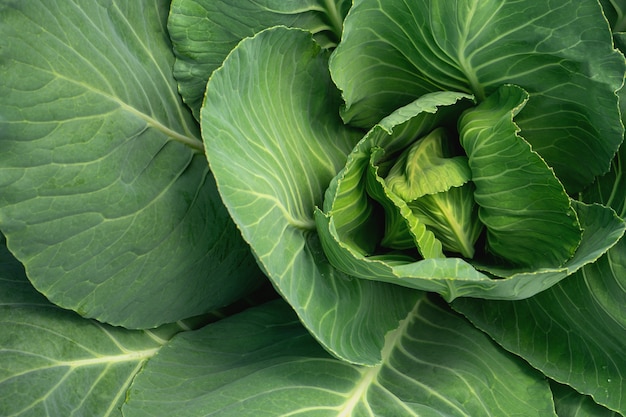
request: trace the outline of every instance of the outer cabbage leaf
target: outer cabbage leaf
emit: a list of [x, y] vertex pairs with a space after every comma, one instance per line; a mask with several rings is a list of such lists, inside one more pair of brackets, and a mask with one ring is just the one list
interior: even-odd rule
[[125, 399], [126, 390], [139, 370], [161, 347], [170, 336], [183, 329], [176, 325], [168, 325], [158, 330], [140, 331], [121, 329], [81, 318], [74, 313], [60, 309], [49, 302], [31, 286], [20, 263], [10, 255], [4, 244], [4, 238], [0, 236], [0, 364], [0, 415], [27, 417], [84, 415], [95, 416], [121, 416], [120, 408]]
[[333, 47], [340, 40], [343, 20], [351, 4], [351, 0], [302, 0], [294, 1], [272, 0], [239, 1], [223, 0], [173, 0], [168, 25], [169, 31], [177, 58], [174, 67], [174, 75], [178, 82], [180, 94], [198, 119], [208, 79], [211, 73], [220, 66], [230, 51], [244, 38], [249, 37], [262, 30], [275, 26], [281, 25], [309, 30], [313, 33], [316, 40], [324, 47]]
[[337, 114], [341, 99], [328, 74], [328, 53], [320, 48], [307, 31], [278, 27], [264, 31], [240, 43], [210, 79], [201, 115], [203, 136], [209, 161], [224, 202], [264, 270], [283, 297], [292, 305], [304, 324], [329, 351], [349, 361], [370, 364], [379, 364], [384, 335], [396, 326], [413, 306], [418, 293], [379, 282], [357, 280], [337, 271], [327, 263], [315, 230], [314, 209], [321, 205], [324, 192], [330, 181], [345, 163], [346, 156], [363, 133], [344, 126]]
[[103, 321], [130, 327], [151, 327], [209, 311], [233, 301], [256, 285], [261, 274], [221, 202], [204, 157], [198, 127], [178, 95], [170, 69], [174, 61], [165, 27], [169, 2], [163, 1], [57, 1], [5, 2], [0, 11], [0, 63], [3, 76], [0, 82], [0, 227], [6, 234], [10, 249], [26, 267], [27, 273], [36, 288], [57, 304]]
[[599, 203], [613, 208], [621, 218], [626, 219], [626, 172], [625, 168], [626, 160], [626, 145], [622, 145], [618, 153], [612, 163], [610, 172], [605, 175], [598, 177], [596, 181], [582, 193], [581, 197], [583, 201], [590, 203]]
[[199, 330], [179, 335], [143, 369], [134, 382], [123, 410], [126, 417], [144, 417], [156, 415], [199, 416], [275, 416], [282, 415], [379, 417], [424, 416], [432, 417], [457, 416], [555, 416], [549, 387], [543, 376], [518, 358], [499, 349], [488, 338], [462, 318], [450, 312], [447, 306], [436, 304], [424, 294], [400, 327], [387, 336], [381, 366], [361, 367], [330, 358], [309, 335], [288, 306], [281, 301], [250, 310]]
[[5, 245], [4, 236], [0, 234], [0, 412], [2, 416], [38, 417], [79, 416], [121, 416], [121, 406], [126, 400], [127, 389], [142, 367], [168, 344], [175, 334], [199, 328], [267, 300], [268, 296], [275, 297], [275, 293], [256, 292], [253, 298], [243, 299], [225, 309], [146, 330], [125, 329], [82, 318], [73, 312], [56, 307], [32, 287], [21, 264], [10, 254]]
[[331, 60], [331, 72], [346, 101], [344, 118], [351, 123], [369, 128], [395, 109], [426, 93], [434, 91], [460, 91], [475, 95], [480, 102], [504, 83], [517, 84], [529, 92], [531, 98], [517, 119], [524, 137], [555, 171], [570, 193], [591, 183], [595, 176], [608, 171], [609, 163], [622, 140], [623, 132], [615, 93], [623, 84], [625, 65], [623, 56], [613, 48], [610, 30], [597, 0], [551, 2], [490, 0], [466, 0], [450, 2], [422, 0], [409, 2], [366, 0], [356, 0], [345, 21], [344, 35]]
[[463, 299], [456, 300], [453, 304], [454, 308], [466, 315], [475, 325], [485, 331], [506, 349], [520, 356], [550, 377], [561, 383], [570, 385], [578, 391], [591, 396], [594, 400], [610, 409], [626, 415], [626, 387], [624, 373], [626, 362], [623, 353], [626, 349], [626, 318], [623, 308], [626, 302], [626, 242], [623, 238], [607, 255], [551, 288], [527, 300], [511, 302]]

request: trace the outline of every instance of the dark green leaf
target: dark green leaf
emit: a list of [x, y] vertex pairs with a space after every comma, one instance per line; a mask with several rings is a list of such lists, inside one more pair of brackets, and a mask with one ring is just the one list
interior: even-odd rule
[[613, 48], [611, 33], [597, 0], [573, 0], [554, 2], [527, 0], [513, 2], [504, 0], [469, 0], [442, 2], [425, 0], [406, 2], [357, 0], [345, 21], [344, 35], [331, 60], [331, 72], [346, 101], [345, 120], [360, 126], [371, 127], [383, 117], [427, 92], [438, 91], [460, 91], [475, 95], [479, 101], [493, 93], [499, 86], [509, 83], [519, 85], [531, 94], [529, 101], [517, 119], [523, 136], [556, 172], [569, 191], [575, 191], [592, 182], [595, 176], [605, 172], [623, 137], [615, 91], [621, 87], [626, 67], [623, 56]]
[[10, 3], [0, 11], [0, 129], [0, 227], [6, 234], [10, 250], [24, 263], [31, 282], [53, 302], [88, 317], [128, 327], [151, 327], [209, 311], [238, 299], [259, 281], [258, 269], [221, 202], [205, 159], [197, 124], [177, 94], [171, 68], [174, 60], [165, 26], [169, 1], [74, 1], [52, 2], [36, 0]]
[[478, 327], [484, 330], [505, 348], [521, 356], [534, 366], [556, 381], [570, 385], [578, 391], [591, 396], [597, 402], [613, 410], [626, 414], [626, 385], [624, 377], [626, 366], [626, 310], [626, 239], [622, 240], [597, 262], [586, 266], [580, 271], [562, 281], [557, 285], [527, 300], [513, 302], [461, 299], [454, 301], [453, 306], [467, 316]]
[[588, 396], [579, 394], [571, 388], [565, 385], [550, 381], [551, 388], [553, 392], [556, 412], [559, 417], [620, 417], [620, 414], [609, 410], [597, 404]]
[[134, 382], [123, 410], [126, 417], [144, 417], [157, 415], [198, 416], [266, 416], [289, 415], [343, 417], [405, 417], [426, 416], [430, 417], [509, 416], [555, 416], [549, 387], [543, 376], [515, 357], [499, 349], [484, 335], [463, 319], [424, 295], [397, 329], [387, 335], [381, 365], [361, 368], [332, 358], [321, 349], [300, 324], [288, 305], [278, 302], [250, 310], [197, 331], [179, 335], [150, 362]]
[[332, 47], [338, 42], [341, 36], [343, 20], [351, 4], [351, 0], [302, 0], [294, 1], [272, 0], [239, 1], [223, 0], [173, 0], [168, 25], [174, 48], [177, 57], [174, 68], [174, 74], [179, 84], [180, 93], [198, 119], [204, 95], [206, 83], [214, 70], [221, 66], [227, 55], [241, 40], [267, 28], [280, 25], [305, 29], [314, 33], [317, 41], [324, 47]]
[[311, 34], [302, 30], [279, 27], [264, 31], [238, 45], [209, 81], [202, 113], [202, 131], [209, 161], [215, 175], [222, 198], [265, 271], [281, 294], [294, 308], [304, 324], [326, 348], [340, 357], [353, 362], [379, 364], [384, 335], [398, 323], [415, 302], [416, 292], [390, 285], [353, 279], [331, 268], [323, 253], [315, 228], [314, 213], [316, 206], [321, 206], [324, 193], [330, 181], [345, 163], [346, 156], [363, 133], [343, 126], [338, 114], [340, 98], [328, 75], [328, 53], [313, 41]]
[[514, 86], [503, 86], [476, 107], [466, 111], [459, 120], [460, 141], [469, 158], [469, 165], [472, 172], [472, 180], [476, 187], [474, 198], [479, 206], [479, 216], [487, 231], [487, 251], [515, 265], [527, 266], [533, 269], [544, 267], [559, 267], [572, 257], [580, 243], [582, 232], [569, 197], [551, 169], [523, 138], [517, 135], [519, 129], [512, 118], [522, 109], [528, 98], [526, 91]]
[[73, 312], [65, 311], [51, 304], [30, 285], [19, 262], [10, 255], [4, 244], [4, 238], [0, 237], [0, 414], [4, 416], [37, 417], [47, 416], [52, 417], [76, 415], [85, 416], [121, 416], [120, 408], [125, 399], [126, 391], [135, 375], [148, 359], [153, 357], [170, 336], [183, 329], [174, 324], [152, 331], [132, 331], [104, 325], [91, 320], [82, 319]]

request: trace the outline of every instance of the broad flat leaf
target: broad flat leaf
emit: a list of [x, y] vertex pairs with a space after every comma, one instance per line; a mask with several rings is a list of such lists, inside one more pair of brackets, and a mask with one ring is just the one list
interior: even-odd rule
[[10, 249], [24, 265], [33, 284], [54, 303], [105, 322], [132, 327], [151, 327], [215, 309], [235, 300], [255, 285], [260, 274], [220, 200], [205, 159], [197, 125], [178, 96], [171, 70], [174, 59], [165, 29], [168, 1], [74, 1], [54, 2], [5, 2], [0, 9], [0, 97], [4, 97], [0, 105], [0, 227], [6, 235]]
[[501, 302], [482, 300], [460, 299], [453, 303], [454, 308], [466, 315], [475, 325], [486, 332], [505, 348], [521, 356], [532, 365], [560, 383], [567, 384], [580, 392], [591, 396], [594, 400], [610, 409], [626, 414], [626, 380], [623, 373], [626, 368], [626, 314], [624, 308], [626, 304], [626, 240], [623, 239], [602, 258], [551, 288], [527, 300], [512, 302]]
[[469, 165], [472, 172], [472, 181], [475, 185], [474, 199], [479, 206], [479, 217], [487, 231], [487, 251], [499, 258], [518, 265], [537, 269], [543, 267], [559, 267], [572, 257], [580, 243], [582, 231], [568, 195], [550, 167], [545, 162], [518, 133], [519, 129], [512, 118], [522, 109], [528, 98], [527, 92], [518, 87], [510, 85], [500, 88], [476, 107], [466, 111], [459, 120], [460, 141], [469, 158]]
[[551, 381], [551, 388], [553, 392], [555, 404], [555, 409], [559, 417], [620, 417], [620, 414], [609, 410], [595, 403], [589, 396], [581, 395], [571, 388], [565, 385], [559, 384]]
[[50, 303], [30, 285], [19, 262], [9, 254], [4, 244], [4, 239], [0, 238], [0, 416], [38, 417], [47, 416], [53, 417], [74, 415], [87, 416], [121, 416], [120, 408], [125, 399], [126, 390], [139, 370], [150, 357], [154, 356], [170, 336], [183, 329], [176, 325], [152, 331], [127, 330], [104, 325], [94, 321], [81, 318], [74, 313], [60, 309]]
[[279, 27], [261, 32], [254, 37], [242, 41], [210, 79], [202, 112], [202, 132], [209, 160], [224, 202], [262, 267], [283, 297], [292, 305], [305, 325], [328, 350], [349, 361], [368, 364], [378, 364], [385, 333], [396, 325], [414, 303], [417, 293], [391, 285], [353, 279], [337, 271], [328, 264], [315, 231], [314, 209], [322, 204], [323, 195], [330, 181], [344, 164], [346, 156], [363, 133], [345, 127], [338, 116], [339, 96], [328, 75], [328, 53], [313, 41], [311, 34], [302, 30]]
[[197, 331], [180, 334], [147, 365], [133, 383], [123, 413], [128, 417], [171, 415], [195, 417], [206, 416], [255, 416], [401, 417], [504, 416], [555, 416], [549, 387], [543, 376], [515, 357], [504, 352], [462, 318], [450, 312], [446, 306], [437, 305], [424, 294], [400, 326], [388, 335], [383, 353], [383, 364], [372, 367], [360, 367], [329, 357], [307, 333], [289, 307], [281, 301], [242, 313]]
[[196, 329], [269, 299], [267, 295], [255, 293], [255, 298], [241, 301], [222, 310], [148, 330], [130, 330], [111, 326], [80, 317], [74, 313], [54, 306], [32, 287], [24, 272], [24, 268], [6, 249], [4, 238], [0, 233], [0, 416], [44, 417], [75, 416], [121, 416], [120, 408], [125, 400], [127, 389], [141, 368], [177, 333]]
[[556, 172], [569, 191], [575, 191], [592, 182], [595, 176], [607, 171], [610, 161], [622, 140], [623, 133], [615, 92], [623, 84], [625, 65], [623, 56], [614, 49], [609, 28], [597, 0], [574, 0], [553, 2], [490, 0], [467, 0], [448, 2], [421, 0], [408, 2], [398, 1], [356, 0], [346, 19], [343, 37], [331, 60], [331, 72], [346, 101], [344, 118], [352, 124], [369, 128], [390, 112], [431, 91], [460, 91], [475, 95], [479, 101], [488, 96], [501, 85], [509, 83], [519, 85], [531, 94], [529, 101], [516, 120], [522, 129], [522, 135]]
[[200, 110], [204, 96], [206, 84], [212, 72], [220, 66], [228, 54], [241, 40], [265, 29], [280, 25], [305, 29], [315, 34], [315, 38], [323, 47], [333, 47], [340, 40], [343, 20], [351, 4], [351, 0], [301, 0], [295, 1], [273, 0], [239, 1], [223, 0], [173, 0], [168, 25], [173, 47], [177, 57], [174, 68], [174, 74], [179, 84], [179, 90], [184, 100], [192, 110], [194, 115], [199, 118]]

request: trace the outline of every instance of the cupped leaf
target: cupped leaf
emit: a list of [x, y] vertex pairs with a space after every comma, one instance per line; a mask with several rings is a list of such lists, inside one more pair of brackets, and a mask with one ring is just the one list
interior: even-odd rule
[[[362, 180], [365, 184], [367, 201], [371, 198], [383, 208], [385, 221], [384, 235], [380, 241], [381, 248], [375, 247], [379, 251], [383, 248], [387, 249], [411, 250], [426, 259], [433, 258], [444, 258], [442, 241], [428, 228], [426, 223], [416, 216], [407, 202], [391, 190], [386, 181], [379, 174], [378, 161], [382, 158], [383, 150], [379, 148], [374, 148], [371, 155]], [[350, 199], [335, 199], [334, 207], [338, 208], [350, 206]], [[346, 234], [343, 226], [336, 228], [337, 230], [337, 238], [345, 244], [349, 243], [345, 239]], [[333, 209], [328, 215], [335, 217], [332, 222], [337, 222], [341, 225], [341, 219], [336, 217], [337, 210]], [[375, 256], [376, 252], [371, 254]]]
[[624, 56], [614, 49], [610, 30], [597, 0], [551, 2], [494, 0], [490, 1], [468, 0], [449, 2], [422, 0], [409, 2], [393, 1], [361, 0], [355, 2], [344, 23], [344, 35], [331, 60], [331, 72], [346, 101], [344, 117], [349, 123], [369, 128], [395, 109], [428, 92], [446, 90], [467, 92], [475, 95], [479, 101], [492, 94], [500, 85], [508, 83], [519, 85], [529, 92], [531, 98], [517, 119], [524, 136], [555, 171], [569, 191], [579, 190], [597, 175], [607, 171], [609, 163], [622, 140], [623, 132], [615, 93], [623, 84], [625, 67]]
[[331, 217], [320, 211], [316, 212], [318, 228], [325, 252], [333, 266], [342, 271], [350, 271], [351, 275], [368, 280], [378, 280], [412, 288], [436, 292], [440, 294], [448, 301], [465, 296], [483, 299], [516, 300], [531, 297], [549, 288], [583, 267], [596, 261], [620, 240], [626, 228], [626, 223], [616, 216], [613, 210], [600, 205], [587, 205], [580, 203], [575, 203], [583, 234], [580, 246], [572, 258], [561, 267], [551, 268], [541, 268], [534, 271], [504, 266], [497, 268], [491, 265], [485, 268], [495, 273], [496, 276], [481, 272], [468, 262], [460, 258], [436, 258], [414, 261], [404, 256], [387, 255], [366, 257], [341, 240], [335, 228]]
[[485, 331], [507, 350], [519, 355], [548, 376], [561, 383], [569, 385], [581, 393], [589, 395], [597, 402], [622, 414], [626, 414], [626, 385], [624, 377], [626, 366], [626, 317], [624, 310], [626, 299], [626, 240], [622, 239], [618, 244], [608, 251], [606, 255], [550, 289], [527, 300], [513, 302], [461, 299], [454, 301], [453, 307], [464, 314], [478, 327]]
[[469, 165], [472, 172], [472, 181], [475, 185], [474, 199], [479, 206], [479, 216], [487, 231], [487, 251], [510, 263], [535, 269], [542, 267], [559, 267], [572, 257], [580, 242], [582, 231], [567, 193], [551, 169], [523, 138], [517, 135], [519, 129], [512, 119], [526, 104], [528, 95], [522, 88], [506, 84], [484, 101], [474, 108], [467, 110], [459, 120], [460, 141], [469, 158]]
[[[409, 227], [404, 228], [409, 230], [412, 224], [422, 223], [431, 231], [446, 250], [461, 254], [467, 258], [472, 258], [474, 253], [474, 245], [483, 227], [478, 219], [477, 208], [473, 197], [474, 187], [470, 182], [471, 172], [465, 155], [454, 155], [447, 149], [449, 140], [443, 128], [438, 128], [415, 142], [399, 156], [382, 181], [377, 178], [369, 183], [380, 182], [387, 190], [383, 193], [389, 196], [396, 195], [406, 202], [411, 211], [406, 221]], [[403, 242], [396, 243], [397, 238], [386, 229], [385, 238], [380, 242], [384, 247], [386, 241], [393, 240], [393, 249], [406, 249], [420, 245], [418, 240], [410, 246]], [[378, 176], [378, 169], [370, 169], [368, 179], [372, 176]], [[406, 235], [401, 226], [395, 226], [401, 235]], [[382, 206], [390, 204], [379, 199]], [[377, 163], [372, 161], [371, 168]]]
[[197, 125], [178, 96], [171, 72], [173, 58], [165, 27], [168, 8], [167, 1], [105, 1], [94, 3], [75, 1], [57, 2], [14, 2], [0, 10], [0, 64], [2, 69], [0, 115], [0, 228], [6, 233], [10, 250], [23, 262], [34, 286], [56, 304], [109, 323], [131, 327], [150, 327], [206, 312], [234, 301], [259, 282], [260, 272], [220, 200], [205, 159]]
[[435, 233], [437, 237], [442, 243], [443, 247], [453, 255], [462, 256], [468, 259], [474, 258], [476, 243], [482, 233], [483, 225], [478, 218], [478, 208], [474, 199], [474, 183], [468, 183], [458, 187], [452, 187], [447, 191], [425, 196], [409, 204], [412, 214], [416, 217]]
[[137, 417], [157, 415], [198, 416], [262, 416], [295, 415], [338, 417], [343, 416], [439, 416], [519, 415], [528, 416], [555, 416], [550, 389], [543, 376], [529, 367], [524, 362], [500, 349], [466, 321], [423, 295], [399, 328], [388, 335], [384, 347], [382, 364], [372, 367], [361, 367], [331, 358], [316, 344], [287, 305], [281, 301], [250, 310], [199, 330], [179, 335], [158, 356], [151, 360], [134, 382], [123, 410], [126, 417]]
[[[393, 155], [417, 137], [432, 130], [455, 113], [468, 106], [460, 102], [462, 94], [446, 92], [428, 94], [393, 113], [378, 124], [355, 146], [344, 167], [332, 181], [326, 193], [323, 210], [316, 210], [315, 217], [317, 228], [326, 256], [334, 267], [345, 273], [362, 279], [383, 281], [417, 289], [436, 292], [448, 300], [463, 296], [497, 299], [519, 299], [531, 296], [548, 288], [585, 265], [596, 260], [619, 240], [624, 232], [624, 224], [609, 207], [571, 202], [550, 170], [530, 148], [522, 143], [521, 149], [537, 168], [540, 181], [535, 185], [541, 192], [544, 182], [549, 191], [559, 192], [557, 196], [548, 196], [561, 210], [561, 219], [578, 219], [575, 229], [576, 252], [565, 260], [549, 267], [517, 266], [511, 263], [500, 265], [485, 265], [478, 260], [469, 261], [456, 257], [445, 258], [439, 241], [423, 222], [416, 219], [407, 203], [388, 189], [381, 177], [369, 172], [373, 170], [372, 158], [378, 161], [386, 154]], [[377, 252], [376, 239], [381, 238], [381, 216], [397, 210], [396, 221], [405, 221], [416, 248], [424, 259], [397, 252]], [[502, 127], [512, 130], [509, 142], [517, 143], [522, 138], [516, 137], [510, 105], [508, 110], [499, 109]], [[525, 195], [523, 186], [521, 194], [512, 189], [513, 196], [534, 204], [536, 195]], [[508, 167], [518, 167], [523, 161], [504, 155]], [[384, 213], [378, 212], [372, 206], [371, 198], [383, 203]], [[473, 141], [470, 149], [478, 154], [484, 150]], [[487, 108], [487, 103], [474, 109], [476, 117]], [[480, 123], [490, 126], [494, 118], [487, 118]], [[544, 226], [543, 232], [551, 237], [551, 227]], [[512, 180], [524, 182], [515, 176], [517, 171], [513, 170]], [[509, 87], [512, 93], [523, 91], [513, 87]], [[533, 217], [529, 221], [543, 224]], [[508, 199], [497, 203], [502, 207]], [[518, 247], [512, 246], [510, 250], [515, 252]], [[522, 168], [518, 175], [525, 176]], [[496, 164], [493, 157], [487, 160]], [[504, 185], [505, 192], [511, 191]], [[476, 268], [490, 272], [480, 272]]]
[[444, 128], [437, 128], [424, 137], [417, 140], [397, 158], [385, 177], [385, 182], [392, 192], [407, 202], [411, 202], [425, 195], [438, 193], [446, 191], [453, 187], [459, 187], [471, 180], [471, 173], [465, 156], [454, 156], [446, 155], [444, 151], [446, 141]]
[[242, 1], [220, 0], [173, 0], [168, 23], [168, 27], [174, 50], [177, 57], [174, 67], [174, 75], [179, 84], [179, 90], [185, 102], [192, 110], [198, 119], [207, 83], [211, 73], [219, 67], [233, 48], [243, 39], [270, 27], [281, 25], [309, 30], [323, 47], [332, 47], [337, 44], [341, 36], [343, 20], [351, 4], [351, 0], [301, 0], [297, 1], [271, 0]]
[[368, 364], [379, 363], [384, 334], [397, 325], [414, 303], [417, 293], [391, 285], [354, 279], [337, 271], [329, 265], [322, 251], [315, 228], [314, 211], [316, 206], [321, 206], [324, 193], [329, 183], [345, 163], [346, 156], [363, 133], [344, 126], [338, 115], [340, 97], [328, 74], [328, 53], [320, 48], [307, 31], [277, 27], [262, 32], [240, 43], [210, 79], [201, 115], [203, 136], [209, 161], [224, 202], [264, 270], [282, 295], [293, 307], [305, 325], [328, 350], [349, 361]]
[[[439, 92], [426, 95], [390, 114], [370, 130], [352, 150], [344, 167], [333, 180], [326, 192], [323, 209], [326, 216], [332, 218], [333, 226], [343, 243], [351, 246], [353, 250], [365, 256], [374, 254], [377, 243], [375, 230], [376, 224], [380, 222], [373, 213], [373, 203], [367, 193], [372, 193], [374, 199], [381, 202], [386, 212], [392, 216], [393, 210], [400, 210], [400, 217], [407, 218], [411, 215], [405, 200], [392, 191], [390, 186], [376, 173], [369, 172], [378, 170], [377, 166], [385, 160], [393, 161], [397, 153], [403, 151], [418, 139], [443, 126], [449, 126], [449, 120], [455, 121], [458, 117], [471, 103], [471, 97], [462, 93], [448, 92]], [[408, 226], [416, 241], [416, 246], [423, 258], [443, 257], [441, 244], [429, 230], [419, 221]], [[459, 174], [428, 188], [424, 187], [425, 191], [441, 190], [459, 182]], [[467, 166], [463, 172], [467, 175]], [[385, 204], [385, 200], [389, 200], [389, 205]], [[322, 217], [316, 216], [323, 223]]]

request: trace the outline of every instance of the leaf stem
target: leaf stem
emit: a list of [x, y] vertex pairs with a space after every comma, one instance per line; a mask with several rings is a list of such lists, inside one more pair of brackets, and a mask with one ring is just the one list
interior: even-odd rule
[[144, 113], [139, 111], [123, 102], [119, 100], [116, 100], [125, 110], [145, 121], [148, 126], [160, 131], [170, 138], [187, 146], [200, 153], [204, 153], [205, 151], [203, 142], [199, 139], [194, 137], [184, 135], [171, 129], [155, 119]]
[[337, 8], [337, 4], [335, 0], [324, 0], [326, 10], [327, 10], [331, 26], [333, 30], [337, 37], [337, 41], [338, 43], [341, 39], [343, 28], [343, 19], [338, 9]]

